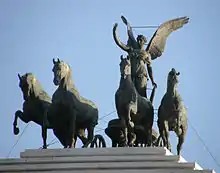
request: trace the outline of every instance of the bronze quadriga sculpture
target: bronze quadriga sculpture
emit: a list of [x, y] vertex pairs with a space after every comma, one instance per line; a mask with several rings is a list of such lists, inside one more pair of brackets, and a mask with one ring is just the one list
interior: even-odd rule
[[[128, 38], [127, 44], [122, 43], [117, 36], [116, 32], [118, 25], [116, 22], [113, 28], [113, 37], [116, 44], [124, 51], [128, 54], [126, 59], [121, 56], [120, 67], [121, 78], [119, 86], [115, 94], [115, 100], [116, 108], [119, 119], [114, 119], [109, 122], [105, 132], [112, 139], [112, 147], [139, 146], [161, 146], [162, 144], [169, 149], [171, 149], [169, 138], [169, 131], [175, 131], [178, 137], [177, 154], [179, 155], [187, 130], [187, 114], [186, 109], [177, 90], [178, 78], [179, 73], [176, 72], [174, 68], [169, 72], [167, 82], [167, 91], [162, 100], [158, 112], [158, 117], [159, 137], [156, 131], [152, 129], [154, 117], [153, 101], [157, 85], [154, 79], [152, 65], [152, 61], [163, 55], [168, 36], [173, 32], [184, 26], [189, 21], [189, 17], [181, 17], [167, 21], [160, 25], [149, 42], [146, 48], [143, 48], [147, 42], [146, 36], [140, 35], [135, 38], [130, 24], [124, 16], [121, 16], [122, 21], [126, 25]], [[94, 135], [94, 129], [98, 123], [99, 112], [96, 104], [80, 95], [73, 81], [70, 65], [63, 61], [53, 59], [53, 72], [54, 76], [53, 83], [58, 87], [51, 98], [43, 89], [40, 83], [32, 73], [27, 73], [22, 76], [18, 75], [19, 79], [19, 86], [22, 91], [24, 100], [23, 106], [23, 110], [16, 111], [13, 125], [15, 136], [20, 132], [17, 126], [17, 119], [19, 118], [26, 123], [32, 121], [40, 125], [42, 128], [43, 148], [47, 148], [47, 129], [53, 129], [54, 134], [65, 148], [75, 147], [78, 136], [83, 143], [83, 147], [106, 147], [105, 141], [102, 135]], [[147, 83], [150, 78], [153, 88], [150, 99], [147, 98]], [[85, 136], [85, 130], [89, 132]]]

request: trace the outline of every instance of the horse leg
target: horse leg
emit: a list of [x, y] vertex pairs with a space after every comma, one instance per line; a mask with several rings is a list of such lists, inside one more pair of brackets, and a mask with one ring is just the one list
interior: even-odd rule
[[70, 115], [69, 113], [70, 120], [69, 118], [69, 133], [67, 139], [68, 139], [67, 144], [68, 142], [67, 146], [68, 144], [69, 148], [74, 148], [75, 144], [75, 140], [76, 128], [76, 116], [75, 109], [74, 111], [71, 107], [69, 110], [70, 112], [69, 111]]
[[44, 113], [42, 125], [42, 133], [43, 143], [43, 147], [41, 148], [46, 149], [47, 149], [47, 142], [46, 144], [47, 136], [47, 111], [44, 112]]
[[47, 129], [44, 124], [43, 126], [42, 124], [42, 133], [43, 143], [43, 147], [41, 148], [46, 149], [47, 149], [47, 142], [46, 144], [47, 136]]
[[79, 129], [78, 132], [78, 136], [81, 141], [82, 141], [83, 145], [85, 145], [88, 141], [87, 137], [85, 135], [85, 129]]
[[181, 127], [182, 133], [178, 136], [178, 140], [177, 151], [177, 155], [180, 156], [180, 152], [182, 148], [182, 146], [184, 142], [185, 137], [185, 133], [183, 129]]
[[94, 137], [94, 125], [92, 124], [87, 128], [88, 132], [88, 139], [86, 143], [87, 144], [83, 144], [85, 145], [81, 148], [87, 148], [88, 146], [92, 141]]
[[129, 139], [130, 143], [129, 141], [129, 146], [134, 147], [136, 139], [136, 134], [132, 131], [134, 129], [131, 129], [131, 131], [129, 133]]
[[101, 140], [100, 139], [99, 137], [99, 143], [98, 147], [101, 148], [102, 144]]
[[27, 114], [24, 114], [21, 110], [17, 110], [15, 113], [14, 122], [13, 123], [13, 127], [14, 135], [18, 135], [19, 133], [19, 128], [17, 126], [17, 122], [18, 116], [23, 122], [27, 123], [31, 120], [28, 119], [28, 116], [24, 116]]
[[158, 121], [158, 124], [160, 135], [162, 139], [164, 146], [164, 147], [168, 147], [166, 148], [171, 151], [170, 143], [168, 137], [169, 139], [169, 133], [168, 122], [163, 121], [163, 122]]
[[113, 140], [112, 141], [112, 147], [117, 147], [117, 142]]
[[127, 139], [128, 139], [127, 143], [129, 146], [133, 146], [136, 139], [136, 134], [134, 132], [134, 124], [131, 119], [131, 113], [132, 105], [129, 105], [128, 108], [128, 110], [125, 122], [127, 127], [127, 132], [128, 130], [127, 135]]
[[170, 150], [171, 153], [171, 147], [169, 135], [169, 128], [167, 120], [165, 123], [165, 133], [167, 144], [167, 149]]
[[160, 134], [155, 143], [156, 148], [157, 147], [162, 147], [163, 146], [162, 143], [162, 141], [163, 143], [162, 138]]
[[148, 147], [152, 146], [152, 127], [148, 127], [146, 128], [147, 140], [147, 145]]

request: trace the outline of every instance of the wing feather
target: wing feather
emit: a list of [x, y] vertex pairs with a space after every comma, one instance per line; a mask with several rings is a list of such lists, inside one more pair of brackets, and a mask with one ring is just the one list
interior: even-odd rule
[[182, 17], [170, 20], [160, 25], [160, 26], [156, 31], [150, 41], [146, 49], [151, 55], [152, 60], [156, 59], [156, 58], [161, 56], [164, 51], [166, 43], [166, 41], [168, 37], [172, 32], [177, 30], [177, 29], [181, 28], [186, 24], [189, 22], [189, 18], [185, 16], [186, 17]]

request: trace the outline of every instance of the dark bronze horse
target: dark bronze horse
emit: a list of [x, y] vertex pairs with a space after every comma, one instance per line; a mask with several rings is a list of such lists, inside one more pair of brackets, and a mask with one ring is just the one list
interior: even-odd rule
[[168, 75], [167, 82], [167, 90], [161, 101], [161, 103], [158, 110], [158, 125], [159, 131], [163, 141], [164, 146], [168, 148], [171, 152], [171, 148], [169, 136], [169, 131], [174, 131], [178, 137], [177, 154], [180, 155], [180, 151], [182, 147], [185, 137], [187, 129], [187, 112], [186, 108], [182, 102], [182, 98], [177, 90], [178, 80], [178, 76], [181, 74], [178, 72], [173, 68], [172, 68]]
[[29, 73], [24, 74], [26, 75], [21, 76], [18, 73], [19, 81], [19, 87], [21, 88], [23, 95], [24, 102], [23, 105], [23, 110], [18, 110], [15, 112], [15, 116], [13, 125], [14, 129], [14, 133], [15, 135], [19, 134], [19, 129], [17, 126], [17, 119], [20, 118], [23, 122], [27, 123], [31, 121], [35, 122], [36, 123], [42, 127], [43, 149], [47, 148], [46, 140], [47, 138], [47, 129], [52, 127], [51, 126], [47, 120], [47, 112], [51, 104], [51, 99], [47, 93], [45, 92], [40, 83], [34, 75], [35, 74]]
[[150, 100], [144, 97], [140, 96], [140, 95], [137, 91], [131, 78], [131, 64], [129, 56], [127, 58], [123, 58], [123, 56], [121, 56], [120, 68], [121, 76], [119, 88], [117, 90], [115, 94], [115, 101], [117, 113], [121, 122], [122, 123], [124, 128], [123, 133], [124, 133], [125, 141], [124, 146], [128, 145], [133, 146], [136, 139], [136, 137], [134, 131], [134, 127], [136, 124], [141, 125], [143, 126], [148, 138], [147, 139], [147, 145], [150, 146], [152, 145], [152, 128], [153, 124], [154, 114], [153, 106]]
[[[22, 111], [18, 109], [15, 113], [14, 121], [13, 126], [13, 130], [15, 135], [19, 135], [19, 129], [17, 126], [17, 121], [19, 117], [23, 122], [27, 123], [31, 121], [32, 121], [41, 126], [42, 128], [43, 147], [41, 148], [47, 148], [46, 140], [47, 138], [47, 129], [53, 129], [47, 118], [48, 115], [53, 118], [54, 118], [51, 111], [50, 107], [52, 102], [50, 97], [44, 90], [40, 83], [34, 75], [33, 73], [27, 73], [21, 77], [19, 73], [18, 75], [19, 81], [19, 86], [23, 94], [24, 104], [23, 102], [23, 107]], [[76, 128], [76, 132], [75, 139], [76, 140], [78, 136], [82, 141], [84, 145], [85, 145], [88, 140], [85, 136], [85, 129]], [[99, 146], [96, 142], [98, 137], [99, 141], [104, 141], [99, 136], [95, 138], [94, 139], [93, 143], [94, 145], [90, 147]], [[59, 132], [58, 134], [58, 138], [63, 145], [63, 139], [59, 136]], [[102, 146], [104, 147], [105, 146], [104, 142], [102, 142]], [[59, 123], [59, 120], [53, 119], [55, 121]]]
[[68, 147], [75, 147], [76, 131], [78, 129], [88, 129], [88, 137], [84, 139], [84, 136], [81, 136], [85, 147], [87, 147], [92, 141], [94, 137], [94, 129], [98, 122], [98, 109], [96, 105], [91, 101], [81, 96], [76, 88], [72, 79], [72, 73], [71, 69], [69, 65], [63, 61], [57, 60], [56, 62], [53, 58], [53, 65], [54, 81], [53, 79], [54, 84], [58, 86], [57, 90], [55, 92], [52, 97], [52, 101], [51, 112], [53, 112], [51, 116], [47, 116], [54, 128], [53, 131], [65, 148]]

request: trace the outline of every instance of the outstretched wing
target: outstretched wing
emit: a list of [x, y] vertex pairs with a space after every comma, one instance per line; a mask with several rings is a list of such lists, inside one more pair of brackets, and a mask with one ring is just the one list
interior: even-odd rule
[[138, 44], [133, 34], [133, 32], [132, 28], [130, 24], [124, 16], [122, 14], [121, 18], [123, 22], [127, 27], [127, 32], [128, 36], [127, 45], [128, 47], [132, 47], [134, 49], [138, 49], [138, 47], [139, 49]]
[[185, 16], [185, 17], [178, 18], [170, 20], [160, 25], [160, 26], [154, 34], [149, 43], [146, 49], [151, 55], [151, 59], [153, 60], [161, 56], [164, 51], [165, 46], [167, 38], [168, 38], [169, 34], [170, 34], [174, 31], [182, 27], [183, 27], [183, 25], [187, 24], [189, 20], [189, 18]]

